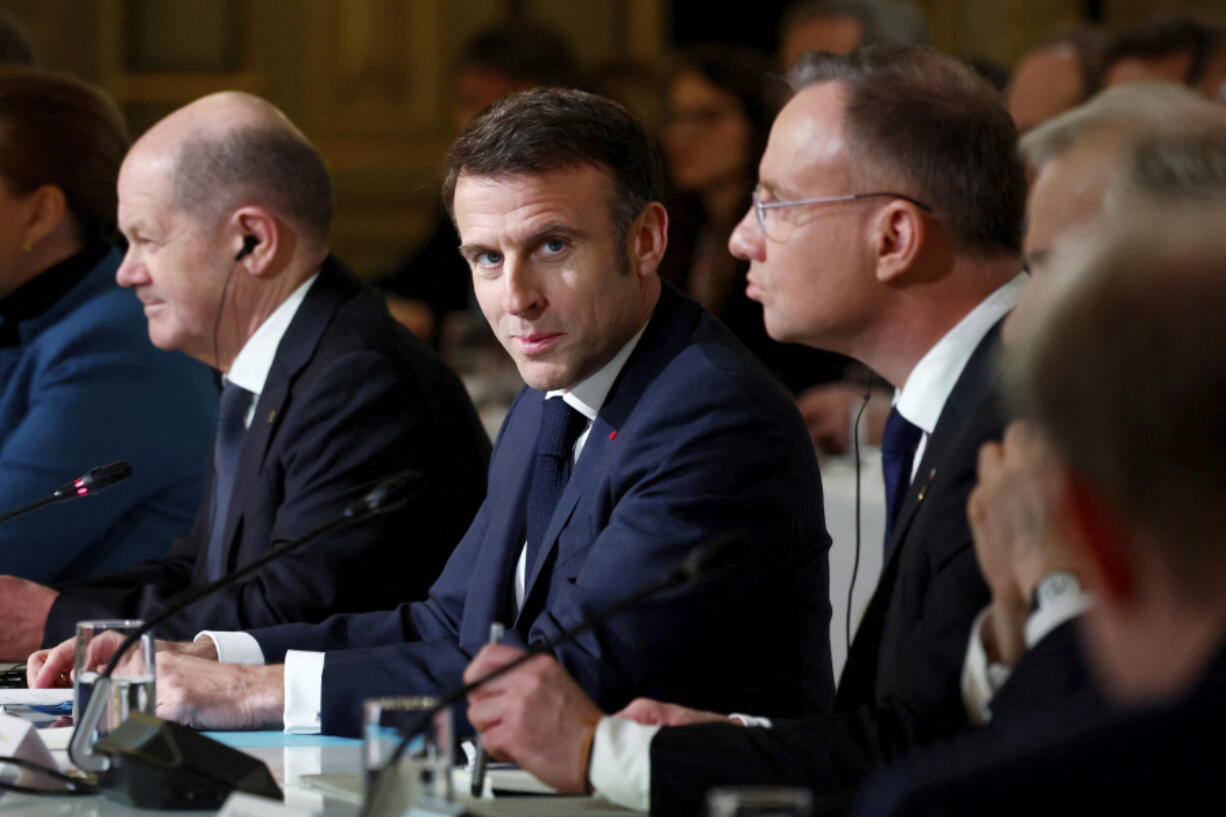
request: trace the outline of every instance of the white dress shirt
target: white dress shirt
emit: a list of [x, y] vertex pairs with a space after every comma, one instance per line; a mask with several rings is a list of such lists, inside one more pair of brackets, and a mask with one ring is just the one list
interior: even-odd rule
[[[322, 678], [326, 652], [288, 650], [285, 657], [283, 722], [286, 733], [309, 734], [319, 733], [321, 726]], [[593, 374], [568, 391], [554, 390], [547, 392], [546, 399], [560, 398], [586, 418], [586, 425], [577, 439], [572, 454], [572, 464], [578, 461], [587, 440], [591, 427], [615, 381], [646, 328], [645, 323], [611, 360]], [[264, 657], [256, 639], [248, 633], [204, 631], [196, 637], [210, 637], [217, 646], [219, 661], [246, 664], [264, 664]], [[526, 587], [526, 540], [517, 563], [514, 580], [514, 593], [516, 609], [522, 606]]]
[[[931, 434], [948, 398], [967, 363], [983, 338], [1015, 305], [1027, 280], [1024, 273], [1020, 273], [987, 297], [933, 345], [914, 367], [894, 399], [894, 405], [903, 417], [921, 429], [922, 435], [914, 455], [911, 477], [913, 481]], [[598, 724], [591, 750], [589, 778], [594, 788], [609, 800], [628, 808], [644, 811], [650, 808], [650, 742], [660, 727], [636, 724], [629, 726], [620, 718], [606, 717]], [[731, 716], [747, 726], [770, 727], [769, 719], [736, 714]]]

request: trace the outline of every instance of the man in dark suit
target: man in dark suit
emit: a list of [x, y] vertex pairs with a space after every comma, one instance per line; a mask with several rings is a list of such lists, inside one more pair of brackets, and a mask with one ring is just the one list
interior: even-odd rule
[[[217, 644], [252, 637], [262, 660], [286, 663], [252, 667], [211, 664], [211, 644], [197, 644], [159, 660], [159, 712], [199, 725], [232, 726], [285, 719], [286, 727], [352, 734], [359, 730], [361, 698], [384, 694], [433, 694], [457, 685], [472, 655], [488, 640], [492, 621], [507, 623], [507, 644], [542, 643], [670, 570], [695, 546], [727, 532], [742, 531], [753, 546], [730, 572], [670, 589], [552, 651], [601, 705], [616, 709], [644, 691], [709, 707], [746, 702], [770, 714], [817, 713], [827, 708], [832, 694], [825, 530], [817, 465], [802, 420], [786, 394], [713, 316], [662, 284], [656, 272], [668, 240], [658, 161], [642, 126], [616, 104], [581, 92], [541, 91], [515, 95], [497, 104], [467, 128], [450, 152], [444, 188], [483, 311], [528, 385], [508, 412], [491, 461], [488, 498], [427, 598], [384, 613], [338, 616], [315, 626], [287, 626], [245, 634], [214, 634]], [[738, 661], [725, 661], [728, 644], [735, 645]]]
[[[960, 64], [924, 49], [883, 46], [844, 57], [813, 53], [793, 72], [797, 93], [777, 118], [760, 169], [755, 204], [732, 235], [730, 249], [750, 260], [749, 293], [763, 302], [766, 326], [773, 337], [841, 351], [871, 366], [900, 390], [889, 426], [911, 426], [909, 448], [901, 440], [886, 463], [891, 527], [882, 577], [850, 650], [832, 712], [813, 719], [775, 722], [772, 728], [743, 728], [722, 716], [639, 700], [619, 718], [608, 718], [577, 694], [560, 668], [540, 658], [473, 694], [469, 715], [489, 746], [565, 792], [594, 788], [629, 805], [666, 813], [699, 811], [705, 791], [714, 785], [761, 783], [801, 785], [833, 798], [845, 797], [876, 765], [923, 742], [966, 726], [958, 680], [971, 620], [987, 600], [964, 513], [979, 444], [1000, 432], [1001, 415], [990, 392], [997, 325], [1021, 289], [1019, 246], [1024, 181], [1014, 150], [1016, 132], [997, 95]], [[513, 657], [509, 649], [489, 647], [480, 654], [465, 676], [472, 679]], [[567, 758], [582, 756], [586, 741], [592, 743], [590, 774]]]
[[253, 97], [233, 93], [208, 96], [165, 118], [136, 143], [123, 163], [119, 183], [119, 223], [130, 244], [117, 278], [144, 303], [150, 338], [158, 347], [178, 350], [217, 367], [226, 381], [208, 485], [193, 528], [164, 559], [104, 577], [52, 588], [37, 588], [43, 615], [23, 632], [24, 639], [53, 644], [71, 636], [76, 620], [88, 618], [145, 618], [158, 614], [176, 593], [220, 577], [333, 518], [385, 476], [413, 467], [423, 475], [417, 494], [402, 511], [327, 533], [295, 553], [158, 626], [159, 636], [190, 637], [206, 627], [229, 629], [322, 619], [335, 611], [372, 609], [425, 593], [481, 500], [488, 441], [460, 382], [432, 353], [392, 321], [380, 299], [365, 288], [327, 249], [332, 196], [327, 169], [303, 136], [273, 107]]
[[[1052, 275], [1073, 283], [1038, 305], [1034, 334], [1010, 352], [1011, 387], [1050, 452], [1039, 467], [1053, 535], [1071, 554], [1096, 602], [1080, 619], [1079, 633], [1102, 690], [1123, 710], [1113, 715], [1062, 707], [1001, 725], [1001, 734], [977, 735], [899, 766], [866, 785], [862, 813], [871, 815], [1096, 813], [1143, 814], [1215, 811], [1226, 797], [1220, 766], [1226, 681], [1226, 552], [1220, 544], [1226, 523], [1221, 494], [1226, 481], [1226, 437], [1222, 429], [1222, 399], [1226, 392], [1226, 337], [1221, 316], [1226, 306], [1226, 247], [1220, 231], [1226, 201], [1218, 191], [1181, 208], [1167, 200], [1103, 219], [1072, 251], [1061, 250], [1051, 259]], [[1204, 159], [1202, 153], [1176, 165], [1182, 172], [1165, 180], [1169, 185]], [[1208, 139], [1223, 145], [1220, 131], [1203, 134]]]

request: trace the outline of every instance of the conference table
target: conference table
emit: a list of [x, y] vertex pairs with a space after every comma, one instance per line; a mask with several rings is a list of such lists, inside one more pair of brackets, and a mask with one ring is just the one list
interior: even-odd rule
[[[209, 736], [262, 760], [284, 791], [285, 802], [262, 801], [241, 811], [242, 817], [257, 814], [261, 817], [289, 817], [293, 815], [323, 815], [327, 817], [355, 817], [359, 812], [358, 790], [361, 765], [359, 740], [324, 736], [288, 735], [280, 731], [251, 731], [243, 732], [207, 732]], [[635, 813], [594, 797], [522, 796], [473, 799], [461, 796], [458, 800], [468, 813], [481, 817], [626, 817]], [[39, 796], [7, 792], [0, 794], [0, 814], [4, 817], [145, 817], [208, 813], [135, 809], [101, 795], [79, 796]], [[62, 729], [47, 733], [49, 746], [56, 746], [66, 739]], [[52, 755], [63, 763], [64, 753], [53, 749]]]

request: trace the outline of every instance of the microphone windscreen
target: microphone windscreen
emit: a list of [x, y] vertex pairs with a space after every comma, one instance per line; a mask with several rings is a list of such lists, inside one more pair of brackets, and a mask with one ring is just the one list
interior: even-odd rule
[[721, 571], [731, 566], [746, 552], [749, 541], [744, 531], [737, 530], [729, 532], [696, 546], [685, 556], [678, 568], [679, 579], [690, 580]]

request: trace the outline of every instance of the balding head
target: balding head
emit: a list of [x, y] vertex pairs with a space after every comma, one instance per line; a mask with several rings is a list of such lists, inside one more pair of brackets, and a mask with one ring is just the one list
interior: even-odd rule
[[299, 130], [273, 105], [249, 94], [229, 91], [209, 95], [176, 111], [159, 122], [136, 143], [125, 163], [147, 163], [171, 180], [171, 205], [210, 226], [227, 217], [235, 208], [245, 205], [261, 205], [289, 223], [307, 244], [326, 248], [332, 212], [331, 180], [321, 158]]
[[329, 177], [321, 159], [299, 131], [272, 105], [246, 94], [227, 92], [207, 96], [171, 114], [148, 131], [126, 156], [118, 178], [119, 226], [130, 243], [117, 277], [120, 284], [132, 288], [145, 305], [151, 340], [161, 348], [178, 349], [223, 371], [268, 316], [321, 266], [327, 251], [332, 196]]

